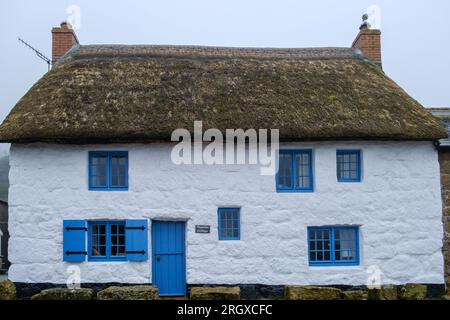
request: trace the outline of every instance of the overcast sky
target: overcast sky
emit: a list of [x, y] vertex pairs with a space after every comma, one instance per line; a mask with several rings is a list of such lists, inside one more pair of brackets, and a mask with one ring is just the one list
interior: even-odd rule
[[97, 0], [51, 1], [0, 0], [0, 120], [4, 119], [14, 105], [47, 70], [46, 64], [37, 58], [32, 52], [17, 41], [17, 36], [21, 37], [50, 57], [51, 53], [51, 28], [72, 15], [66, 9], [75, 4], [80, 10], [80, 29], [76, 31], [81, 44], [178, 44], [264, 47], [305, 47], [338, 46], [349, 47], [357, 33], [362, 15], [370, 5], [378, 5], [381, 9], [381, 19], [383, 62], [385, 72], [425, 106], [450, 106], [450, 63], [449, 59], [450, 45], [450, 1], [446, 0], [382, 0], [378, 1], [350, 0], [341, 1], [331, 0], [271, 0], [219, 0], [101, 1]]

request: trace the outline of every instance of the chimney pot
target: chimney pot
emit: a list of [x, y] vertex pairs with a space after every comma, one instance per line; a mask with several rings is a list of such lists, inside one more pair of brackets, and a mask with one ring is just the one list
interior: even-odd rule
[[372, 28], [371, 27], [370, 23], [368, 22], [368, 18], [369, 18], [368, 14], [364, 14], [362, 17], [363, 22], [360, 27], [360, 30], [364, 30]]
[[62, 21], [64, 22], [61, 22], [60, 27], [63, 29], [72, 29], [70, 24], [66, 21]]

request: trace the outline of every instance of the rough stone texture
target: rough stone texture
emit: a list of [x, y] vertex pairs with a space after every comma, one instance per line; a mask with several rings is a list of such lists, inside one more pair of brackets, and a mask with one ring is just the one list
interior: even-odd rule
[[31, 300], [90, 300], [94, 299], [95, 295], [93, 289], [82, 288], [78, 289], [58, 288], [53, 288], [51, 289], [46, 289], [37, 294], [36, 294], [31, 297]]
[[401, 289], [400, 294], [400, 298], [403, 300], [423, 300], [426, 298], [428, 289], [426, 285], [420, 284], [407, 284]]
[[327, 287], [298, 286], [286, 286], [285, 293], [285, 299], [288, 300], [337, 300], [341, 299], [342, 292], [340, 289]]
[[216, 287], [191, 287], [190, 292], [190, 296], [189, 296], [191, 300], [240, 300], [240, 287], [228, 287], [218, 286]]
[[[238, 284], [232, 285], [216, 284], [216, 286], [220, 286], [229, 287], [239, 286], [241, 299], [247, 300], [274, 299], [281, 299], [284, 297], [285, 285], [275, 285], [253, 284]], [[188, 284], [188, 293], [192, 287], [211, 287], [211, 284]]]
[[[363, 285], [367, 283], [367, 267], [374, 265], [380, 267], [382, 284], [397, 283], [443, 283], [442, 230], [439, 168], [436, 150], [431, 142], [323, 142], [282, 144], [282, 147], [314, 149], [315, 192], [311, 193], [283, 194], [275, 193], [275, 177], [260, 175], [260, 166], [242, 165], [217, 166], [175, 165], [170, 160], [171, 144], [90, 145], [48, 145], [42, 144], [12, 145], [10, 164], [10, 259], [12, 263], [8, 277], [15, 282], [65, 284], [68, 275], [67, 266], [75, 265], [80, 267], [82, 283], [105, 283], [110, 282], [148, 284], [152, 280], [151, 260], [143, 262], [113, 262], [109, 263], [87, 262], [74, 264], [62, 262], [62, 219], [150, 219], [174, 219], [187, 221], [186, 240], [186, 275], [187, 283], [215, 284], [316, 285]], [[310, 268], [308, 264], [307, 243], [307, 226], [334, 225], [361, 225], [360, 234], [361, 266], [333, 268]], [[87, 184], [88, 150], [129, 150], [129, 192], [89, 192]], [[363, 157], [363, 181], [359, 184], [343, 184], [336, 181], [336, 149], [361, 149]], [[218, 241], [217, 226], [217, 206], [241, 205], [241, 241]], [[195, 224], [211, 224], [211, 234], [195, 234]]]
[[368, 298], [368, 292], [365, 290], [353, 290], [351, 291], [346, 291], [342, 292], [342, 299], [345, 300], [367, 300]]
[[384, 285], [379, 289], [369, 289], [368, 292], [368, 299], [371, 300], [397, 300], [398, 298], [398, 290], [396, 286], [392, 285]]
[[[17, 298], [25, 300], [30, 299], [33, 295], [37, 294], [46, 289], [57, 288], [63, 288], [67, 285], [63, 283], [33, 283], [15, 282], [17, 294]], [[81, 287], [92, 289], [96, 293], [109, 287], [116, 286], [132, 286], [137, 284], [129, 283], [108, 282], [106, 283], [83, 283]]]
[[158, 291], [156, 287], [149, 285], [140, 285], [138, 286], [116, 286], [107, 288], [97, 293], [97, 299], [100, 300], [155, 300], [159, 298]]
[[0, 300], [15, 300], [16, 298], [16, 288], [14, 283], [10, 280], [5, 280], [0, 282]]
[[441, 176], [443, 210], [442, 221], [443, 219], [444, 228], [443, 247], [442, 249], [444, 257], [445, 264], [444, 268], [444, 272], [445, 282], [448, 290], [450, 287], [450, 151], [444, 150], [439, 150], [439, 157]]
[[284, 285], [272, 285], [250, 284], [241, 284], [239, 286], [241, 290], [241, 298], [246, 300], [267, 299], [279, 299], [284, 297]]

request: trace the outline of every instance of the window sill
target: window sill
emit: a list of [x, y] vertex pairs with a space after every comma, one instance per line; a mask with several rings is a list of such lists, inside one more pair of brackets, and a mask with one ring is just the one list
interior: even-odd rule
[[314, 190], [309, 190], [311, 189], [307, 190], [306, 189], [304, 190], [276, 190], [277, 193], [314, 193]]
[[360, 183], [363, 181], [359, 180], [339, 180], [336, 182], [341, 183]]
[[89, 188], [88, 191], [121, 191], [121, 192], [125, 191], [129, 191], [129, 189], [127, 188]]
[[332, 265], [328, 265], [324, 264], [320, 265], [309, 265], [307, 266], [311, 269], [309, 270], [343, 270], [347, 269], [352, 270], [359, 269], [363, 270], [363, 268], [360, 263], [356, 264], [347, 264], [335, 265], [337, 264]]
[[124, 259], [107, 259], [109, 260], [102, 259], [88, 258], [87, 262], [103, 262], [107, 263], [112, 262], [127, 262], [130, 260]]

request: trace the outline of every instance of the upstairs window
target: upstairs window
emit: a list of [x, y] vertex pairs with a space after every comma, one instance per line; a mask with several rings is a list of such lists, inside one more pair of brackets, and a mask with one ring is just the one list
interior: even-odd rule
[[108, 261], [121, 260], [126, 260], [125, 245], [125, 221], [112, 221], [110, 222], [89, 222], [88, 227], [88, 256], [89, 260], [104, 260]]
[[108, 152], [110, 151], [94, 151], [89, 153], [89, 190], [128, 190], [128, 152], [124, 151]]
[[310, 266], [328, 266], [351, 265], [359, 265], [359, 231], [358, 227], [337, 227], [308, 227], [308, 240], [309, 262]]
[[337, 158], [337, 176], [338, 182], [361, 182], [361, 152], [358, 150], [338, 150], [336, 160]]
[[313, 192], [313, 180], [312, 157], [312, 150], [279, 150], [279, 168], [276, 176], [277, 192]]
[[218, 224], [219, 240], [240, 240], [240, 208], [218, 208]]

